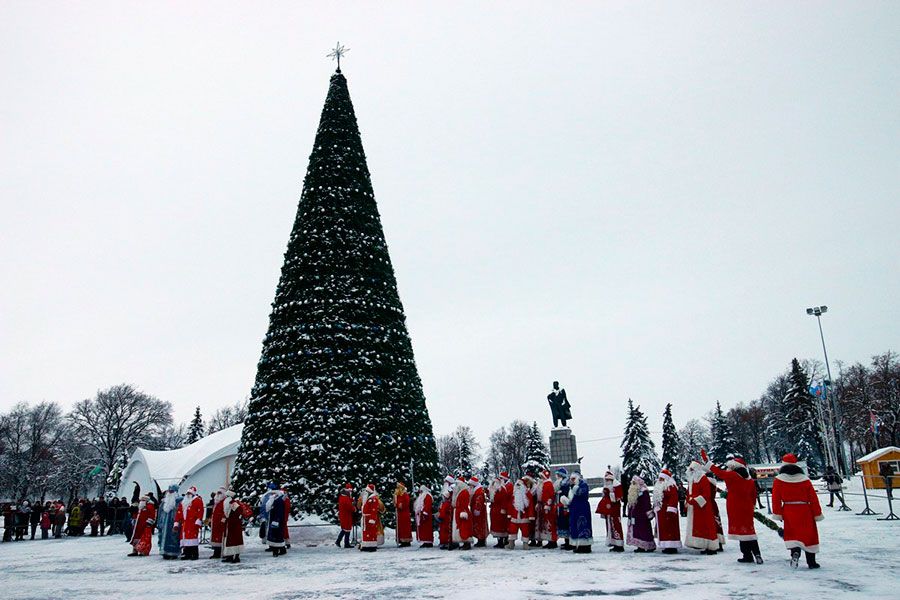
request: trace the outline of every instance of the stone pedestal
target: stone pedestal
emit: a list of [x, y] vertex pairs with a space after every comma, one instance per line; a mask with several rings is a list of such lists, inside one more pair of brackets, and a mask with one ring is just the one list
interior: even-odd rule
[[576, 443], [576, 439], [570, 428], [566, 427], [558, 427], [551, 430], [549, 443], [551, 460], [551, 472], [561, 467], [565, 468], [570, 474], [574, 471], [580, 472], [581, 468], [578, 462], [578, 457]]

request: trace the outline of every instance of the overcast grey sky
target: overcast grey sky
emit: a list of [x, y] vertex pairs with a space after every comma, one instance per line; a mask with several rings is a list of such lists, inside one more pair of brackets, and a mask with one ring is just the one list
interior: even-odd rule
[[[492, 430], [517, 417], [549, 425], [545, 395], [559, 378], [573, 403], [575, 432], [581, 440], [620, 435], [628, 396], [648, 412], [652, 430], [659, 430], [664, 403], [672, 401], [677, 425], [707, 412], [718, 398], [726, 407], [753, 399], [794, 356], [822, 358], [815, 321], [803, 312], [808, 305], [827, 304], [826, 333], [831, 358], [854, 362], [899, 345], [900, 2], [527, 3], [523, 2], [380, 3], [4, 2], [0, 14], [0, 411], [19, 401], [55, 400], [67, 405], [123, 380], [174, 403], [178, 420], [187, 420], [196, 404], [207, 414], [248, 395], [332, 65], [324, 56], [338, 39], [351, 49], [344, 64], [436, 434], [469, 423], [484, 443]], [[616, 442], [581, 445], [589, 474], [615, 459]]]

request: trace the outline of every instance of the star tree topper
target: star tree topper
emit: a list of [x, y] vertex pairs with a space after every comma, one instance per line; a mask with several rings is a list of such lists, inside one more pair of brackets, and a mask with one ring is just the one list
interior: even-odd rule
[[338, 42], [335, 47], [327, 56], [333, 60], [337, 60], [337, 67], [336, 71], [339, 73], [341, 72], [340, 67], [340, 61], [343, 56], [350, 50]]

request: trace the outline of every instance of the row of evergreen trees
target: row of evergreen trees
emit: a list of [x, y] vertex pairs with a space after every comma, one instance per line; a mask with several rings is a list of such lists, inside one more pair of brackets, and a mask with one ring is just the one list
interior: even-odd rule
[[[679, 434], [672, 419], [672, 403], [666, 405], [663, 415], [662, 444], [662, 458], [658, 458], [644, 413], [629, 398], [625, 430], [621, 444], [623, 474], [628, 481], [633, 475], [654, 478], [661, 468], [665, 467], [671, 470], [677, 479], [681, 479], [688, 462], [697, 456], [701, 447], [708, 448], [712, 461], [723, 464], [731, 455], [743, 455], [742, 445], [735, 436], [733, 422], [728, 413], [724, 412], [719, 401], [707, 418], [709, 425], [705, 426], [695, 420], [688, 423]], [[814, 476], [822, 472], [827, 461], [818, 400], [810, 391], [809, 378], [797, 358], [792, 360], [788, 379], [789, 384], [775, 407], [766, 417], [768, 435], [779, 441], [776, 450], [778, 454], [769, 460], [777, 460], [782, 454], [790, 451], [806, 462], [809, 472]]]
[[479, 452], [480, 448], [469, 426], [460, 426], [451, 434], [437, 437], [438, 461], [444, 473], [455, 476], [469, 477], [475, 475], [485, 481], [490, 481], [498, 472], [508, 471], [513, 479], [528, 473], [538, 474], [549, 467], [551, 461], [549, 450], [540, 427], [535, 421], [531, 425], [516, 419], [510, 425], [501, 428], [492, 434], [488, 451], [482, 460]]

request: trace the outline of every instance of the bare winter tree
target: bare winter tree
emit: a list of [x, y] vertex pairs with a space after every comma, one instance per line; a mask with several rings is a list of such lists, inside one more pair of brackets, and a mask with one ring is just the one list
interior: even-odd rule
[[698, 460], [701, 448], [710, 449], [712, 442], [712, 436], [710, 427], [698, 419], [691, 419], [679, 430], [678, 435], [681, 442], [681, 447], [682, 455], [679, 462], [684, 465], [689, 465], [692, 460]]
[[208, 435], [246, 421], [248, 400], [237, 401], [234, 405], [224, 407], [218, 410], [210, 417], [207, 428]]
[[489, 468], [493, 473], [505, 470], [509, 472], [511, 477], [516, 478], [522, 476], [522, 465], [528, 461], [528, 442], [531, 430], [531, 426], [520, 420], [514, 420], [509, 426], [503, 427], [493, 432], [490, 437], [490, 444], [486, 461]]
[[94, 449], [98, 462], [103, 470], [104, 480], [108, 477], [112, 468], [120, 456], [129, 454], [139, 443], [156, 435], [172, 424], [172, 409], [171, 404], [139, 391], [130, 385], [122, 384], [98, 392], [94, 398], [80, 401], [73, 408], [70, 418], [76, 432], [82, 440]]
[[61, 409], [57, 403], [43, 402], [33, 406], [23, 403], [18, 404], [6, 415], [0, 416], [0, 447], [5, 448], [0, 458], [0, 488], [3, 494], [18, 499], [23, 499], [31, 495], [44, 496], [49, 488], [58, 458], [56, 451], [59, 441], [65, 432], [66, 426]]

